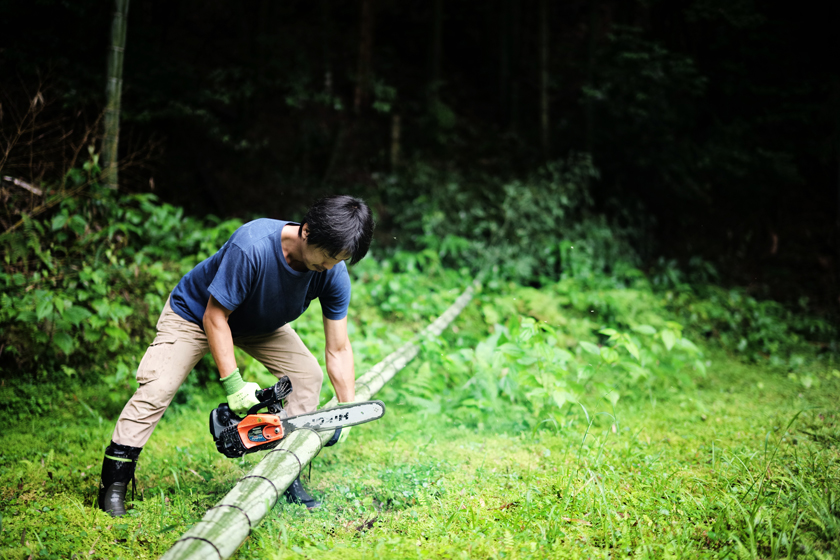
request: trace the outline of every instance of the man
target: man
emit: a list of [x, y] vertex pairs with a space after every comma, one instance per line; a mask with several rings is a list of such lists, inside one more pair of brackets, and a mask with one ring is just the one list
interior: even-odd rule
[[[144, 355], [137, 372], [139, 387], [122, 411], [104, 456], [98, 506], [116, 518], [125, 514], [125, 495], [140, 453], [178, 389], [198, 361], [210, 350], [216, 363], [231, 409], [241, 414], [258, 402], [254, 394], [259, 385], [243, 381], [235, 362], [234, 345], [263, 363], [276, 376], [288, 375], [294, 387], [284, 406], [290, 417], [317, 409], [323, 373], [318, 363], [289, 324], [306, 310], [312, 299], [319, 298], [323, 311], [326, 369], [340, 403], [353, 402], [355, 397], [355, 376], [352, 350], [347, 332], [347, 311], [350, 298], [350, 282], [345, 261], [355, 264], [367, 254], [375, 225], [370, 210], [362, 200], [344, 195], [323, 198], [310, 209], [300, 224], [268, 219], [255, 220], [238, 228], [220, 250], [184, 276], [173, 290], [157, 323], [157, 336]], [[298, 478], [286, 492], [287, 500], [314, 508], [320, 505], [306, 493]]]

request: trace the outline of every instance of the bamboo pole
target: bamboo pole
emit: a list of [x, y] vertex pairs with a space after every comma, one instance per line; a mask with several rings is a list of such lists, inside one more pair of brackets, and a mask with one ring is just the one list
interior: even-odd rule
[[104, 117], [104, 131], [102, 143], [102, 173], [105, 184], [110, 188], [116, 189], [118, 185], [118, 171], [117, 166], [121, 99], [124, 51], [126, 41], [127, 23], [129, 0], [115, 0], [111, 31], [111, 43], [109, 47], [107, 60], [106, 105]]
[[[278, 447], [270, 451], [221, 501], [208, 511], [202, 519], [179, 538], [160, 560], [216, 559], [224, 560], [231, 557], [245, 539], [275, 505], [279, 498], [305, 467], [331, 438], [333, 433], [302, 429], [294, 432], [284, 439]], [[356, 400], [368, 400], [377, 392], [418, 354], [421, 342], [426, 339], [439, 336], [469, 303], [479, 283], [478, 277], [444, 313], [417, 335], [356, 380]], [[338, 401], [334, 398], [324, 408], [336, 406]]]

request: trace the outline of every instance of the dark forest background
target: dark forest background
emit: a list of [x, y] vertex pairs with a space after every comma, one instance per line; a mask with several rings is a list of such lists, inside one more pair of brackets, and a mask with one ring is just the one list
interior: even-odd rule
[[[646, 268], [672, 260], [685, 268], [696, 258], [713, 264], [725, 284], [745, 286], [754, 297], [776, 299], [826, 317], [837, 314], [840, 217], [840, 70], [834, 62], [836, 14], [825, 4], [722, 0], [644, 1], [454, 0], [180, 1], [146, 0], [130, 4], [123, 78], [120, 190], [153, 193], [197, 216], [299, 218], [307, 203], [327, 192], [353, 192], [368, 199], [379, 214], [378, 243], [384, 247], [400, 237], [408, 207], [449, 194], [462, 213], [504, 200], [505, 185], [551, 169], [551, 162], [592, 162], [585, 178], [591, 211], [639, 232], [634, 238]], [[44, 183], [98, 133], [98, 118], [104, 106], [105, 62], [113, 5], [102, 0], [1, 0], [0, 76], [2, 128], [18, 126], [34, 106], [43, 124], [24, 140], [38, 149], [12, 153], [2, 172], [35, 185]], [[445, 231], [458, 231], [458, 212], [449, 212]]]

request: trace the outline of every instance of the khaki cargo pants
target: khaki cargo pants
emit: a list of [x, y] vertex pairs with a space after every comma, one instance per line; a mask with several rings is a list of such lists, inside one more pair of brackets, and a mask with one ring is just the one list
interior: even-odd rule
[[[144, 355], [137, 372], [138, 389], [125, 406], [117, 422], [112, 438], [115, 443], [142, 448], [148, 440], [180, 386], [197, 363], [210, 350], [206, 336], [199, 326], [184, 319], [175, 313], [168, 300], [157, 323], [157, 336]], [[294, 390], [287, 399], [286, 410], [290, 416], [312, 411], [317, 408], [323, 376], [320, 365], [293, 329], [287, 324], [270, 334], [235, 337], [234, 344], [260, 362], [275, 376], [288, 375]]]

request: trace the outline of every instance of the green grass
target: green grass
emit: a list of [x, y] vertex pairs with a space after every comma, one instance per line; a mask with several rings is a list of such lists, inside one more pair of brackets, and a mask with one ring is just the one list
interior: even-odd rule
[[[314, 462], [309, 488], [325, 503], [321, 510], [310, 514], [298, 506], [278, 505], [241, 547], [236, 558], [612, 558], [617, 557], [686, 558], [833, 558], [840, 554], [840, 427], [837, 408], [840, 380], [833, 373], [813, 371], [806, 382], [714, 354], [708, 376], [691, 389], [673, 389], [619, 401], [615, 411], [588, 402], [588, 418], [580, 406], [569, 405], [562, 422], [523, 432], [468, 429], [392, 402], [387, 420], [356, 429], [348, 446], [326, 449]], [[21, 419], [0, 435], [1, 558], [154, 558], [160, 555], [259, 459], [227, 460], [216, 452], [206, 428], [207, 413], [215, 402], [197, 398], [169, 413], [140, 457], [138, 498], [128, 516], [115, 520], [93, 508], [102, 448], [110, 436], [111, 421], [100, 421], [70, 399], [67, 409], [57, 406], [53, 415]]]

